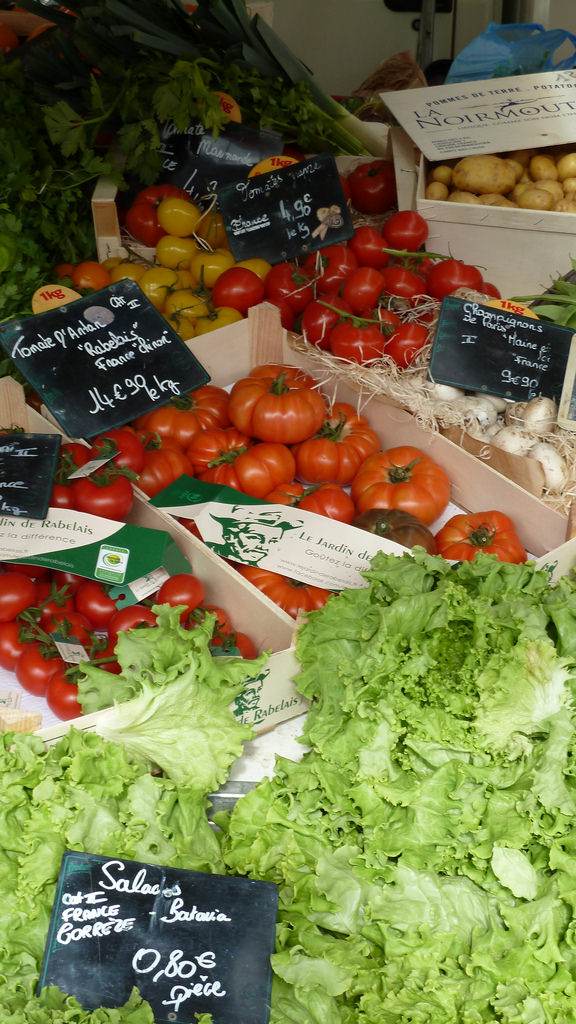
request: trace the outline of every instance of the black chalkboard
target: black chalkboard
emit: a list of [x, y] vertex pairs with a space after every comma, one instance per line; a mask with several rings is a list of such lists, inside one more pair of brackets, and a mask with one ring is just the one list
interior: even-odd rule
[[38, 987], [55, 985], [63, 992], [74, 995], [85, 1009], [123, 1005], [135, 986], [152, 1007], [156, 1022], [196, 1022], [195, 1014], [210, 1013], [219, 1024], [265, 1024], [269, 1021], [271, 976], [270, 957], [274, 949], [278, 887], [273, 883], [164, 867], [68, 850], [63, 857]]
[[43, 434], [15, 433], [13, 434], [0, 434], [0, 515], [21, 516], [41, 519], [45, 518], [48, 509], [58, 462], [61, 440], [60, 434]]
[[198, 201], [216, 192], [219, 187], [248, 173], [251, 167], [268, 157], [282, 153], [284, 143], [282, 137], [276, 133], [251, 129], [241, 124], [231, 122], [223, 127], [216, 136], [200, 122], [192, 122], [186, 131], [180, 132], [169, 120], [162, 127], [160, 151], [162, 155], [162, 182], [172, 184], [185, 189], [194, 201]]
[[218, 203], [224, 222], [231, 251], [237, 260], [260, 256], [273, 264], [349, 239], [355, 233], [334, 157], [329, 154], [322, 154], [270, 172], [239, 180], [218, 190]]
[[166, 404], [171, 397], [193, 390], [211, 379], [207, 372], [134, 281], [124, 280], [71, 303], [25, 319], [15, 320], [0, 325], [0, 341], [9, 356], [49, 409], [65, 433], [73, 437], [91, 437], [103, 430], [123, 425], [155, 407]]
[[523, 401], [542, 395], [560, 401], [573, 330], [495, 307], [486, 306], [471, 300], [463, 300], [450, 296], [442, 300], [440, 316], [432, 346], [429, 367], [429, 379], [475, 391], [485, 391], [505, 398]]

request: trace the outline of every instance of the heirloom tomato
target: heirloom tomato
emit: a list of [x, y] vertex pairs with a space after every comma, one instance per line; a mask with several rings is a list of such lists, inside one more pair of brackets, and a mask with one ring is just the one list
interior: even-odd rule
[[414, 515], [426, 525], [430, 525], [446, 509], [450, 496], [450, 480], [446, 472], [426, 454], [414, 446], [405, 445], [387, 449], [370, 456], [362, 463], [351, 485], [351, 493], [358, 513], [374, 508], [403, 509]]
[[293, 367], [270, 366], [270, 376], [262, 375], [261, 368], [256, 368], [249, 377], [242, 378], [234, 384], [231, 390], [228, 411], [231, 422], [241, 431], [259, 440], [289, 444], [298, 443], [313, 435], [321, 426], [324, 420], [326, 409], [325, 401], [319, 391], [308, 385], [310, 378]]
[[117, 467], [129, 470], [137, 475], [143, 467], [146, 457], [146, 450], [142, 440], [135, 431], [127, 427], [112, 428], [99, 434], [91, 439], [90, 458], [102, 457], [113, 452], [112, 460]]
[[319, 431], [312, 437], [295, 446], [293, 450], [296, 461], [296, 477], [307, 483], [335, 483], [345, 486], [350, 484], [364, 460], [370, 455], [380, 451], [380, 437], [369, 427], [365, 417], [357, 413], [356, 409], [349, 403], [340, 402], [333, 405]]
[[146, 434], [157, 434], [161, 440], [171, 439], [184, 448], [189, 444], [194, 434], [201, 430], [211, 427], [225, 427], [229, 425], [227, 409], [229, 399], [228, 392], [217, 386], [206, 384], [189, 393], [173, 397], [166, 405], [152, 410], [134, 421], [134, 426]]
[[498, 511], [488, 511], [473, 513], [460, 513], [450, 518], [435, 536], [439, 554], [448, 559], [456, 561], [471, 561], [480, 550], [493, 555], [500, 561], [514, 563], [524, 563], [527, 558], [527, 553], [516, 533], [515, 525], [507, 515]]
[[413, 515], [401, 509], [372, 508], [356, 516], [353, 521], [352, 525], [387, 540], [395, 542], [409, 548], [421, 545], [429, 554], [437, 554], [437, 548], [436, 541], [431, 531], [423, 522]]
[[90, 260], [79, 262], [72, 271], [71, 278], [72, 286], [79, 291], [86, 290], [92, 290], [96, 291], [110, 285], [110, 276], [109, 272], [103, 265], [96, 261]]
[[145, 464], [138, 478], [137, 485], [148, 497], [153, 497], [183, 475], [193, 475], [192, 465], [187, 455], [177, 444], [167, 441], [159, 448], [148, 450]]
[[236, 567], [241, 575], [250, 582], [291, 617], [296, 618], [299, 612], [305, 612], [321, 608], [325, 605], [332, 592], [328, 590], [297, 581], [272, 571], [249, 565], [237, 565]]
[[206, 428], [196, 432], [192, 437], [185, 453], [190, 461], [194, 475], [199, 475], [216, 466], [232, 464], [238, 454], [247, 450], [252, 443], [250, 437], [234, 427], [214, 427]]
[[296, 507], [321, 515], [339, 522], [350, 524], [353, 519], [355, 512], [354, 502], [347, 491], [337, 483], [321, 483], [310, 487], [304, 491], [303, 495], [297, 500]]

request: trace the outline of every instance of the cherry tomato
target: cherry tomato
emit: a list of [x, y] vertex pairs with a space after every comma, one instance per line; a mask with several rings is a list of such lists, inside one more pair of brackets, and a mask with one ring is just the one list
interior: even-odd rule
[[108, 637], [117, 639], [119, 633], [123, 631], [138, 628], [145, 628], [156, 625], [157, 618], [154, 612], [147, 606], [137, 604], [118, 609], [108, 622]]
[[288, 261], [274, 264], [265, 279], [264, 298], [272, 301], [281, 299], [288, 303], [295, 315], [299, 315], [314, 298], [314, 292], [310, 275], [304, 269], [296, 267]]
[[0, 576], [0, 623], [12, 620], [28, 607], [33, 606], [36, 600], [37, 590], [34, 580], [21, 572], [8, 571]]
[[96, 291], [109, 285], [110, 283], [110, 275], [108, 270], [96, 261], [87, 260], [81, 262], [75, 266], [72, 272], [71, 277], [72, 287], [80, 291], [85, 290], [92, 290]]
[[410, 365], [427, 342], [429, 337], [427, 328], [417, 323], [405, 323], [398, 327], [387, 340], [383, 354], [389, 355], [399, 367], [404, 368]]
[[94, 630], [105, 630], [111, 618], [117, 610], [116, 604], [110, 596], [105, 586], [100, 582], [93, 580], [84, 580], [79, 586], [74, 598], [76, 610], [88, 620]]
[[377, 214], [386, 212], [397, 202], [396, 183], [394, 165], [392, 161], [377, 159], [359, 164], [348, 176], [348, 181], [352, 205], [360, 212], [370, 214]]
[[130, 480], [121, 475], [111, 478], [103, 476], [102, 471], [98, 471], [90, 477], [77, 478], [72, 484], [73, 498], [76, 510], [107, 519], [119, 521], [124, 521], [132, 509], [134, 501], [134, 491]]
[[304, 270], [314, 278], [316, 293], [320, 295], [325, 292], [333, 292], [339, 287], [352, 271], [358, 267], [359, 261], [356, 255], [350, 247], [343, 243], [336, 243], [325, 247], [310, 255], [304, 260]]
[[50, 709], [57, 718], [66, 721], [80, 717], [83, 713], [82, 707], [78, 699], [78, 686], [70, 677], [70, 668], [65, 665], [57, 668], [50, 678], [45, 694], [46, 701]]
[[393, 213], [384, 224], [382, 231], [386, 244], [389, 248], [414, 252], [418, 251], [427, 239], [429, 232], [427, 222], [417, 211], [404, 210]]
[[351, 322], [343, 322], [334, 326], [329, 335], [328, 342], [330, 351], [338, 357], [362, 364], [381, 357], [386, 343], [386, 337], [377, 325], [371, 324], [364, 325]]
[[390, 257], [385, 251], [386, 243], [380, 231], [375, 227], [368, 225], [361, 225], [355, 229], [353, 237], [349, 239], [348, 244], [349, 250], [353, 252], [357, 258], [359, 265], [372, 267], [380, 269], [388, 264]]
[[349, 305], [353, 313], [360, 315], [367, 309], [376, 306], [379, 296], [385, 291], [385, 280], [382, 271], [371, 267], [360, 267], [352, 271], [345, 281], [342, 288], [342, 297]]
[[44, 696], [46, 692], [51, 677], [58, 668], [65, 668], [65, 661], [58, 657], [45, 657], [38, 642], [29, 642], [16, 664], [15, 673], [17, 680], [26, 691], [37, 696]]
[[329, 349], [329, 334], [331, 329], [340, 322], [347, 322], [347, 318], [341, 314], [352, 314], [349, 304], [335, 293], [326, 293], [309, 304], [303, 312], [301, 320], [301, 330], [306, 340], [321, 349]]
[[237, 266], [233, 266], [226, 270], [217, 280], [212, 291], [212, 301], [216, 307], [223, 306], [231, 307], [246, 315], [249, 308], [263, 301], [265, 290], [265, 284], [258, 275], [251, 270]]
[[17, 661], [28, 645], [26, 642], [21, 642], [19, 638], [20, 627], [17, 621], [13, 620], [0, 623], [0, 666], [6, 670], [12, 672], [14, 671]]
[[447, 259], [436, 263], [430, 270], [427, 276], [427, 291], [430, 296], [440, 300], [446, 296], [451, 294], [460, 287], [481, 291], [483, 286], [483, 280], [480, 271], [475, 267], [454, 259]]
[[156, 596], [155, 603], [159, 605], [168, 604], [172, 607], [184, 604], [185, 608], [180, 617], [182, 622], [188, 617], [189, 613], [199, 606], [205, 599], [205, 586], [199, 578], [191, 574], [179, 573], [168, 578], [161, 586]]

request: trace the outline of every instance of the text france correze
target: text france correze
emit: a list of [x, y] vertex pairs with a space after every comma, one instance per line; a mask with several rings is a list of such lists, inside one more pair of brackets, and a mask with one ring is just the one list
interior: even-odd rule
[[269, 1010], [270, 956], [273, 951], [278, 888], [270, 883], [175, 869], [112, 858], [67, 852], [63, 859], [39, 986], [55, 984], [76, 997], [85, 1008], [122, 1005], [135, 985], [152, 1007], [157, 1021], [193, 1022], [196, 1012], [212, 1012], [221, 1024], [231, 1024], [241, 1018], [247, 1024], [267, 1024]]
[[208, 381], [209, 375], [175, 332], [134, 282], [125, 280], [61, 307], [0, 326], [0, 341], [14, 363], [43, 400], [62, 428], [70, 436], [91, 437], [101, 430], [122, 425], [158, 405], [166, 404], [171, 397], [192, 390]]

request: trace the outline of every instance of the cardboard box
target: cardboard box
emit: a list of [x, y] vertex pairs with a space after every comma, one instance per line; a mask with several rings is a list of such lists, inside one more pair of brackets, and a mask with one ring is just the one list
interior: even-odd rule
[[[484, 278], [497, 286], [505, 298], [540, 293], [548, 288], [554, 278], [571, 270], [571, 258], [576, 258], [576, 215], [435, 201], [424, 198], [428, 162], [443, 162], [478, 153], [499, 153], [522, 148], [542, 148], [576, 142], [576, 71], [563, 71], [471, 82], [382, 94], [382, 99], [409, 137], [402, 142], [396, 139], [397, 174], [412, 186], [403, 194], [404, 208], [416, 208], [428, 222], [430, 233], [426, 246], [430, 251], [448, 254], [481, 268]], [[415, 157], [414, 144], [422, 155]]]

